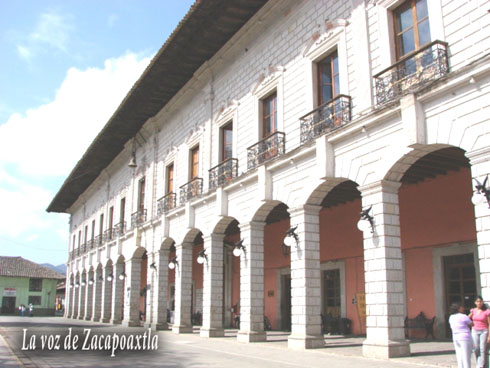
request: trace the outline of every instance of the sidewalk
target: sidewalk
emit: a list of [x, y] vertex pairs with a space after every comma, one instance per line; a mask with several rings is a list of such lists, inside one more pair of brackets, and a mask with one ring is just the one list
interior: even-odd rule
[[0, 367], [134, 367], [135, 365], [145, 367], [227, 367], [231, 365], [235, 368], [250, 367], [285, 368], [289, 367], [312, 368], [329, 366], [327, 368], [364, 367], [387, 367], [410, 368], [423, 366], [428, 367], [443, 367], [452, 368], [457, 366], [452, 342], [446, 341], [417, 340], [411, 342], [412, 356], [387, 360], [370, 359], [362, 357], [362, 345], [364, 337], [325, 336], [325, 348], [302, 351], [294, 351], [287, 348], [288, 332], [272, 331], [267, 332], [267, 342], [244, 344], [236, 342], [237, 330], [226, 330], [225, 337], [219, 338], [201, 338], [196, 327], [193, 334], [175, 334], [170, 331], [162, 331], [158, 333], [159, 340], [157, 352], [151, 353], [119, 352], [116, 358], [110, 358], [107, 353], [79, 352], [64, 356], [59, 352], [51, 352], [36, 354], [20, 351], [19, 340], [23, 328], [40, 333], [65, 330], [69, 327], [78, 328], [90, 328], [95, 331], [104, 332], [114, 331], [119, 334], [130, 332], [136, 334], [146, 330], [141, 327], [125, 328], [121, 326], [60, 318], [0, 318]]

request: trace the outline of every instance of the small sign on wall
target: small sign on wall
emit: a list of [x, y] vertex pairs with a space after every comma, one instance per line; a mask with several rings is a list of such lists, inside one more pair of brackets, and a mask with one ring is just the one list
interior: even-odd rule
[[3, 296], [6, 297], [15, 297], [16, 295], [16, 288], [4, 288], [3, 292]]

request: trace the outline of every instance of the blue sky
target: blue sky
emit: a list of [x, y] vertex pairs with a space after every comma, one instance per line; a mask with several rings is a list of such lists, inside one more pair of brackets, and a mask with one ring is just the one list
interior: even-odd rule
[[23, 257], [39, 263], [48, 262], [57, 265], [66, 262], [68, 241], [68, 215], [48, 214], [45, 210], [67, 176], [152, 58], [192, 5], [192, 0], [130, 0], [80, 1], [70, 0], [16, 1], [0, 0], [0, 255]]

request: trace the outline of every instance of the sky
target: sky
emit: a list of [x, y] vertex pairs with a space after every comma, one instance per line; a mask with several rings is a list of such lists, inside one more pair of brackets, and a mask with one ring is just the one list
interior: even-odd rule
[[20, 256], [37, 263], [63, 264], [67, 262], [69, 230], [67, 214], [46, 213], [46, 209], [66, 178], [100, 130], [104, 126], [148, 64], [193, 4], [194, 0], [30, 0], [0, 0], [0, 256]]

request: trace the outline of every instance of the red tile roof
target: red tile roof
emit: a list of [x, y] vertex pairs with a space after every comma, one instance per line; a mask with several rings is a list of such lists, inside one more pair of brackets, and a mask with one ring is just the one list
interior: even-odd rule
[[0, 256], [0, 276], [17, 277], [47, 278], [50, 279], [66, 279], [65, 275], [63, 275], [48, 268], [35, 263], [21, 257], [16, 257]]

